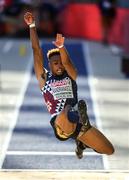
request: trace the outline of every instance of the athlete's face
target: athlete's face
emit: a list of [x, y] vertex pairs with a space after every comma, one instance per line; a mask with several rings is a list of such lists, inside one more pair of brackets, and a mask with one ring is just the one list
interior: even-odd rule
[[64, 73], [65, 69], [61, 61], [61, 59], [60, 55], [54, 55], [50, 58], [49, 65], [50, 69], [53, 75], [62, 75]]

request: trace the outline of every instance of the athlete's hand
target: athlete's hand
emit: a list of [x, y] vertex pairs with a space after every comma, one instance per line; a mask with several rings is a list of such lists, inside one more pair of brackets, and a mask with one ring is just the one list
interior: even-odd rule
[[29, 25], [32, 24], [34, 21], [34, 17], [32, 13], [31, 12], [27, 12], [26, 14], [25, 12], [24, 19], [24, 20], [28, 26]]
[[56, 35], [56, 39], [57, 40], [53, 41], [53, 43], [57, 48], [63, 47], [65, 38], [61, 35], [63, 34], [58, 34]]

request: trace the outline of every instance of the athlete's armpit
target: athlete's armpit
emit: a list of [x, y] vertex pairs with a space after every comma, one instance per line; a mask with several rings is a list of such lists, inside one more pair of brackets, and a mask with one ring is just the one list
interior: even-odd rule
[[41, 77], [44, 81], [46, 78], [46, 77], [45, 73], [43, 73], [42, 72]]
[[46, 72], [44, 71], [41, 75], [39, 81], [39, 85], [41, 90], [43, 88], [46, 82]]

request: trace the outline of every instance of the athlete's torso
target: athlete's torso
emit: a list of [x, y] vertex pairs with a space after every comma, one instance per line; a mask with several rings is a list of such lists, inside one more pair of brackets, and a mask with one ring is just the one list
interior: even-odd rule
[[49, 72], [47, 72], [47, 79], [45, 85], [42, 89], [42, 93], [44, 97], [45, 102], [47, 106], [48, 111], [49, 111], [52, 116], [59, 114], [64, 108], [66, 104], [71, 104], [69, 105], [74, 106], [77, 102], [78, 101], [77, 94], [77, 85], [75, 81], [65, 72], [63, 75], [59, 76], [55, 76], [53, 75]]

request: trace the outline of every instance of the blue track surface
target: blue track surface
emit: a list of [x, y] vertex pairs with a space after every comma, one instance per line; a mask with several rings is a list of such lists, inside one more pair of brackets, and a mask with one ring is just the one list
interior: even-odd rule
[[[7, 154], [3, 165], [3, 169], [67, 169], [71, 170], [76, 169], [104, 169], [102, 155], [90, 155], [84, 156], [83, 160], [78, 160], [75, 155], [43, 155], [37, 153], [40, 152], [74, 152], [75, 144], [73, 140], [69, 140], [64, 142], [58, 141], [55, 137], [52, 129], [49, 123], [50, 117], [44, 104], [44, 101], [40, 92], [37, 81], [33, 72], [32, 71], [32, 76], [27, 89], [22, 106], [21, 106], [19, 115], [17, 123], [12, 136], [11, 141], [8, 148], [8, 154]], [[82, 46], [81, 42], [79, 43], [73, 43], [65, 44], [73, 61], [78, 70], [79, 76], [87, 79], [87, 69], [85, 65], [85, 60], [83, 55]], [[90, 112], [94, 112], [93, 109], [88, 83], [84, 83], [79, 85], [79, 97], [87, 101]], [[25, 152], [37, 152], [36, 156], [35, 154], [25, 155], [27, 154], [11, 154], [12, 151], [20, 152], [24, 151]], [[48, 49], [53, 48], [50, 44], [44, 44], [43, 48], [46, 55]], [[91, 122], [95, 124], [95, 118], [94, 113], [89, 114]], [[93, 152], [92, 150], [88, 149], [87, 152]], [[81, 92], [86, 92], [87, 96], [83, 93]], [[45, 67], [47, 67], [47, 63], [45, 63]], [[47, 62], [46, 57], [45, 58], [45, 62]]]

